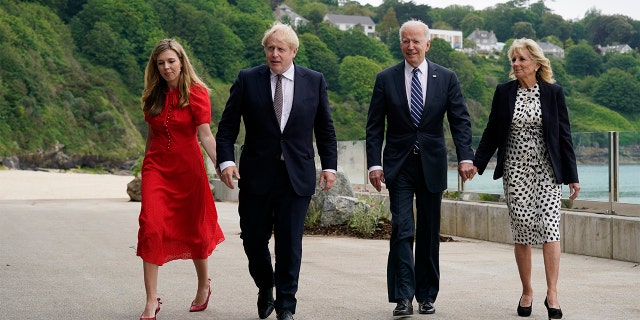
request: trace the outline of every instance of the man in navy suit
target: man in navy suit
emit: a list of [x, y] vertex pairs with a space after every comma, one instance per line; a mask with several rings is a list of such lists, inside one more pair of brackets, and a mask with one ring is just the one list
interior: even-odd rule
[[[316, 173], [313, 140], [314, 136], [322, 168], [319, 183], [325, 191], [333, 187], [337, 165], [337, 142], [329, 107], [326, 83], [321, 73], [292, 64], [299, 45], [298, 37], [293, 29], [287, 25], [276, 23], [264, 33], [263, 42], [267, 64], [242, 70], [230, 89], [230, 95], [217, 130], [217, 163], [221, 171], [220, 178], [230, 188], [234, 188], [233, 179], [238, 178], [240, 227], [243, 246], [249, 262], [249, 271], [259, 291], [257, 304], [259, 317], [265, 320], [275, 308], [278, 320], [292, 319], [296, 309], [296, 295], [301, 262], [304, 221], [311, 197], [315, 192]], [[240, 157], [239, 170], [235, 163], [234, 147], [240, 128], [242, 118], [246, 134]], [[273, 231], [276, 261], [274, 269], [268, 245]], [[275, 302], [272, 294], [274, 285], [276, 294]]]
[[[456, 149], [459, 173], [463, 180], [471, 179], [476, 174], [472, 162], [474, 155], [471, 145], [472, 137], [470, 118], [455, 73], [426, 59], [425, 55], [430, 46], [429, 28], [422, 21], [413, 20], [403, 23], [400, 29], [400, 43], [404, 61], [381, 72], [377, 75], [371, 99], [366, 130], [367, 161], [370, 182], [379, 192], [384, 182], [389, 192], [392, 229], [387, 268], [388, 301], [397, 304], [393, 312], [394, 317], [413, 314], [413, 297], [419, 304], [419, 313], [424, 314], [436, 313], [434, 305], [439, 289], [439, 239], [442, 192], [447, 188], [447, 155], [443, 122], [446, 114]], [[382, 160], [381, 157], [384, 137], [386, 120], [386, 143]], [[415, 222], [413, 208], [414, 196], [416, 205]], [[415, 236], [415, 260], [413, 250]]]

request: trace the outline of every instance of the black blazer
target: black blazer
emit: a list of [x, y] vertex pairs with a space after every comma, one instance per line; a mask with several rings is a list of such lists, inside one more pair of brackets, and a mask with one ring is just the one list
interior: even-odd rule
[[[473, 159], [472, 136], [469, 116], [456, 74], [452, 71], [427, 60], [428, 66], [428, 76], [424, 110], [421, 122], [416, 130], [411, 119], [405, 86], [404, 61], [381, 72], [377, 75], [369, 108], [366, 135], [367, 163], [368, 167], [382, 165], [386, 184], [392, 185], [416, 140], [419, 144], [425, 183], [431, 192], [441, 192], [447, 188], [447, 154], [444, 131], [444, 117], [447, 116], [456, 151], [457, 161]], [[386, 142], [383, 159], [381, 159], [386, 119]]]
[[[575, 155], [572, 142], [568, 112], [562, 87], [557, 85], [539, 81], [540, 95], [544, 141], [550, 156], [551, 163], [558, 183], [566, 184], [579, 182]], [[490, 116], [475, 155], [474, 163], [478, 169], [478, 173], [482, 174], [497, 148], [497, 162], [493, 177], [495, 179], [501, 178], [503, 174], [506, 148], [509, 132], [514, 111], [518, 85], [518, 81], [514, 80], [509, 82], [498, 85], [494, 94]]]
[[337, 169], [337, 143], [329, 106], [325, 80], [321, 73], [295, 65], [293, 108], [282, 133], [273, 108], [273, 98], [271, 93], [270, 70], [266, 64], [240, 71], [230, 90], [230, 95], [221, 118], [216, 136], [217, 144], [217, 162], [235, 161], [234, 147], [240, 128], [241, 118], [246, 132], [239, 163], [239, 187], [254, 194], [264, 194], [270, 190], [278, 167], [282, 162], [280, 158], [282, 154], [294, 191], [301, 196], [310, 196], [315, 193], [316, 171], [315, 166], [313, 140], [314, 132], [318, 152], [323, 169]]

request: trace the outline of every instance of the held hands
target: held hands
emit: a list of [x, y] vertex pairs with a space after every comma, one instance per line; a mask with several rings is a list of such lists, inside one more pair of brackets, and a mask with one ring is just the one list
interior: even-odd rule
[[369, 180], [370, 182], [377, 191], [381, 191], [382, 187], [382, 183], [386, 182], [385, 181], [383, 170], [373, 170], [369, 172]]
[[458, 172], [463, 181], [464, 182], [468, 180], [472, 180], [478, 170], [476, 166], [471, 163], [466, 162], [462, 162], [458, 164]]
[[241, 179], [238, 171], [237, 166], [230, 166], [226, 168], [220, 173], [220, 168], [216, 169], [219, 176], [221, 180], [228, 188], [232, 189], [236, 188], [233, 182], [233, 179], [234, 175], [237, 179]]
[[324, 182], [324, 186], [322, 190], [325, 191], [331, 189], [334, 185], [336, 178], [336, 174], [332, 172], [327, 171], [323, 171], [320, 176], [319, 183], [319, 185], [323, 185]]

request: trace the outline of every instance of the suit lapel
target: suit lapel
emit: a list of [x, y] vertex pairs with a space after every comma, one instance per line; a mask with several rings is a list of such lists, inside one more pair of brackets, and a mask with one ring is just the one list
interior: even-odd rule
[[273, 106], [273, 98], [271, 88], [271, 73], [267, 65], [263, 65], [265, 66], [259, 71], [259, 75], [256, 79], [256, 87], [258, 88], [258, 92], [259, 98], [261, 102], [259, 105], [271, 109], [266, 111], [265, 110], [265, 114], [271, 114], [272, 121], [279, 127]]
[[405, 79], [405, 75], [404, 70], [406, 61], [403, 61], [395, 66], [393, 77], [393, 83], [395, 84], [398, 95], [400, 98], [402, 103], [401, 104], [403, 110], [400, 111], [404, 118], [407, 123], [413, 125], [413, 122], [411, 118], [409, 103], [407, 99], [407, 91]]
[[306, 81], [306, 74], [303, 70], [299, 68], [294, 64], [294, 78], [293, 97], [292, 104], [289, 116], [284, 128], [283, 132], [287, 130], [290, 125], [288, 124], [293, 123], [300, 112], [303, 112], [303, 106], [297, 104], [298, 100], [303, 96], [303, 91], [306, 86], [304, 85]]
[[540, 99], [541, 115], [543, 126], [543, 128], [547, 128], [546, 124], [548, 123], [548, 118], [551, 114], [548, 109], [549, 108], [549, 104], [548, 102], [552, 100], [550, 96], [551, 95], [551, 91], [550, 89], [545, 82], [539, 81]]
[[423, 122], [427, 115], [432, 114], [430, 111], [431, 107], [435, 106], [436, 101], [434, 99], [438, 96], [435, 94], [429, 94], [435, 92], [439, 92], [439, 88], [441, 84], [439, 74], [439, 70], [438, 66], [431, 62], [427, 60], [427, 67], [428, 71], [427, 86], [426, 94], [424, 105], [423, 115], [421, 119], [421, 123]]

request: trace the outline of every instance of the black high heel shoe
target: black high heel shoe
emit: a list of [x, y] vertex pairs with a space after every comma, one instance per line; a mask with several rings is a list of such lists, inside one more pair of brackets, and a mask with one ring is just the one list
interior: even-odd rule
[[563, 315], [562, 310], [559, 308], [550, 308], [548, 304], [547, 298], [545, 298], [544, 304], [547, 310], [549, 319], [562, 319]]
[[531, 315], [532, 309], [532, 302], [530, 306], [526, 307], [521, 306], [520, 303], [522, 296], [521, 297], [518, 304], [517, 311], [518, 315], [521, 317], [528, 317]]

